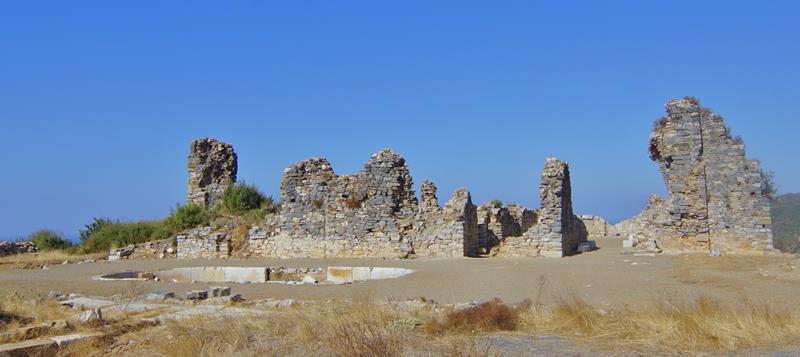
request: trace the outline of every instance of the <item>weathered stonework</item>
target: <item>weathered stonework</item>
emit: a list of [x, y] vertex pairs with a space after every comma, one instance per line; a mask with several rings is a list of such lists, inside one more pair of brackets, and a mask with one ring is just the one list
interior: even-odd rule
[[249, 249], [253, 255], [285, 258], [292, 257], [403, 257], [413, 254], [424, 256], [460, 256], [477, 254], [477, 215], [467, 190], [459, 190], [443, 209], [438, 207], [433, 183], [423, 184], [423, 205], [418, 205], [411, 178], [405, 160], [389, 148], [373, 155], [362, 171], [350, 176], [339, 176], [335, 174], [329, 162], [323, 158], [316, 158], [300, 162], [287, 168], [281, 186], [282, 210], [278, 216], [268, 217], [261, 226], [252, 228], [248, 240]]
[[680, 100], [671, 100], [666, 105], [667, 116], [658, 121], [650, 138], [649, 150], [651, 159], [658, 164], [667, 186], [668, 196], [666, 200], [651, 198], [646, 209], [638, 216], [618, 224], [615, 228], [620, 236], [628, 237], [636, 242], [655, 241], [662, 250], [669, 252], [708, 252], [717, 251], [725, 253], [761, 253], [772, 250], [771, 222], [769, 200], [762, 192], [762, 180], [758, 162], [745, 157], [744, 143], [738, 138], [732, 138], [721, 117], [700, 106], [695, 98], [687, 98]]
[[537, 217], [535, 211], [530, 210], [521, 206], [513, 205], [506, 207], [497, 207], [492, 203], [486, 203], [478, 208], [479, 232], [479, 246], [481, 254], [490, 254], [493, 247], [500, 244], [508, 237], [520, 237], [526, 231], [536, 224]]
[[579, 244], [586, 241], [586, 228], [583, 224], [574, 214], [572, 208], [569, 168], [566, 162], [553, 158], [547, 158], [541, 177], [540, 190], [541, 207], [538, 213], [538, 223], [529, 229], [520, 237], [508, 237], [497, 252], [498, 255], [520, 257], [533, 257], [537, 256], [558, 257], [575, 254]]
[[237, 156], [231, 145], [209, 138], [202, 138], [192, 142], [188, 162], [188, 171], [189, 175], [188, 186], [188, 197], [187, 202], [205, 207], [212, 207], [219, 203], [226, 189], [236, 182], [237, 168]]
[[614, 235], [614, 227], [607, 222], [604, 218], [598, 216], [588, 215], [578, 215], [578, 218], [582, 223], [586, 230], [588, 240], [593, 240], [611, 237]]
[[33, 253], [38, 252], [38, 248], [29, 241], [22, 241], [14, 242], [4, 241], [0, 241], [0, 257], [24, 253]]
[[411, 227], [407, 232], [413, 253], [417, 256], [442, 257], [478, 256], [479, 240], [477, 208], [472, 202], [470, 193], [463, 187], [455, 191], [452, 197], [441, 210], [420, 214], [406, 225]]
[[185, 234], [178, 235], [176, 238], [177, 250], [177, 258], [181, 259], [194, 258], [227, 258], [231, 256], [233, 246], [229, 235], [222, 232], [213, 231], [211, 227], [206, 227], [195, 229]]
[[420, 211], [425, 212], [435, 211], [439, 209], [438, 199], [436, 195], [437, 189], [434, 183], [426, 180], [427, 181], [423, 181], [420, 187], [421, 194], [421, 198]]

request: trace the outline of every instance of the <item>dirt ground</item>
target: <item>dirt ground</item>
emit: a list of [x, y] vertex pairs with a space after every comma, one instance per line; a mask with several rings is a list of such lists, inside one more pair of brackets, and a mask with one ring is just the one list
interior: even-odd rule
[[138, 260], [57, 265], [42, 269], [14, 269], [0, 270], [0, 287], [22, 286], [39, 290], [44, 294], [51, 290], [102, 296], [157, 291], [173, 291], [178, 293], [220, 284], [160, 282], [93, 281], [92, 277], [100, 274], [130, 270], [149, 271], [188, 266], [260, 266], [279, 267], [374, 266], [411, 268], [415, 273], [401, 278], [340, 285], [229, 284], [235, 294], [241, 294], [245, 299], [284, 298], [304, 300], [355, 299], [405, 299], [423, 297], [446, 303], [482, 301], [496, 297], [512, 303], [526, 299], [550, 302], [560, 297], [576, 295], [596, 306], [636, 305], [662, 296], [679, 297], [705, 296], [734, 303], [750, 300], [778, 304], [796, 305], [800, 300], [800, 257], [784, 255], [758, 257], [644, 256], [622, 255], [621, 240], [606, 239], [598, 242], [600, 250], [561, 259], [517, 259], [483, 258], [394, 260], [388, 259], [303, 259], [155, 260]]

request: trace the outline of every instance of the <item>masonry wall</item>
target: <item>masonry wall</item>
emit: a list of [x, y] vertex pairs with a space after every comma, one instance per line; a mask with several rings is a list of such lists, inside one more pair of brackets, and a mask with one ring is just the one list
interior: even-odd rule
[[237, 156], [231, 145], [211, 138], [202, 138], [192, 142], [188, 159], [188, 195], [187, 202], [204, 207], [213, 207], [219, 204], [226, 189], [236, 182], [236, 178], [238, 167]]
[[651, 159], [658, 165], [667, 186], [668, 198], [664, 200], [651, 198], [647, 208], [638, 216], [617, 225], [618, 234], [641, 241], [645, 239], [657, 240], [660, 248], [665, 251], [684, 252], [708, 252], [714, 250], [729, 253], [761, 253], [772, 250], [771, 222], [769, 200], [762, 193], [762, 180], [758, 161], [746, 159], [743, 140], [733, 138], [724, 123], [723, 118], [700, 106], [695, 98], [687, 98], [680, 100], [672, 100], [666, 104], [667, 115], [658, 121], [650, 138], [649, 151]]
[[405, 257], [411, 254], [422, 256], [460, 256], [477, 254], [477, 216], [469, 194], [466, 190], [458, 190], [442, 210], [438, 205], [435, 186], [428, 182], [423, 185], [423, 205], [418, 205], [406, 161], [389, 148], [373, 155], [362, 171], [353, 175], [343, 176], [336, 175], [328, 161], [323, 158], [316, 158], [300, 162], [287, 168], [281, 186], [282, 211], [278, 217], [268, 219], [262, 225], [251, 230], [248, 241], [251, 252], [256, 256], [289, 257]]
[[202, 259], [217, 258], [227, 258], [231, 256], [233, 246], [230, 238], [228, 234], [221, 232], [213, 231], [210, 226], [202, 228], [195, 229], [185, 234], [181, 234], [176, 237], [177, 254], [177, 258], [181, 259], [204, 258]]
[[538, 223], [530, 228], [520, 237], [507, 238], [498, 250], [496, 255], [518, 257], [533, 257], [537, 256], [554, 257], [561, 257], [577, 253], [578, 244], [586, 241], [586, 228], [581, 220], [574, 215], [572, 208], [569, 166], [566, 162], [553, 158], [547, 158], [541, 177], [540, 186], [540, 195], [541, 207], [538, 211]]

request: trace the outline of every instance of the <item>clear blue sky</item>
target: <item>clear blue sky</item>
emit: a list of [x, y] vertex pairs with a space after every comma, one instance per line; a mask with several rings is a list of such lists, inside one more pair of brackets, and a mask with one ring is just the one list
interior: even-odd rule
[[53, 228], [72, 238], [94, 216], [131, 220], [160, 218], [185, 197], [186, 159], [190, 140], [207, 135], [232, 143], [239, 155], [239, 177], [276, 196], [284, 167], [312, 156], [326, 156], [340, 174], [356, 172], [379, 148], [392, 147], [407, 158], [416, 185], [426, 178], [437, 183], [443, 203], [459, 185], [470, 189], [477, 204], [495, 198], [537, 207], [539, 173], [546, 157], [554, 155], [571, 163], [575, 211], [618, 220], [638, 213], [650, 193], [664, 193], [661, 176], [647, 156], [646, 145], [652, 122], [663, 113], [663, 104], [671, 97], [695, 96], [727, 119], [735, 134], [744, 136], [749, 156], [761, 159], [765, 168], [775, 171], [781, 192], [800, 191], [799, 145], [800, 120], [800, 5], [795, 1], [744, 2], [648, 1], [600, 2], [462, 1], [7, 1], [0, 5], [0, 212], [0, 237], [19, 237], [39, 228]]

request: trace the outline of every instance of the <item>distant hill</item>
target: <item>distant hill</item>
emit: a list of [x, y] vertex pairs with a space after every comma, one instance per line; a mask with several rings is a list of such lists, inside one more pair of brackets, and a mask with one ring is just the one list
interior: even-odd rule
[[800, 193], [791, 193], [779, 196], [773, 201], [771, 211], [773, 224], [772, 228], [776, 247], [784, 251], [800, 253]]

